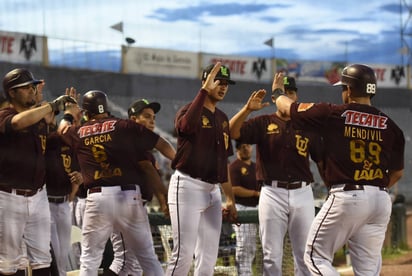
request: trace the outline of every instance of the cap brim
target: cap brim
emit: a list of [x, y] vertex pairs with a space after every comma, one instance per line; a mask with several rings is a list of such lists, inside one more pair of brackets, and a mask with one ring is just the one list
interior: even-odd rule
[[36, 85], [42, 83], [42, 81], [40, 80], [32, 80], [19, 84], [15, 85], [9, 88], [9, 89], [20, 88], [18, 87], [28, 86], [26, 85], [32, 84]]
[[160, 110], [161, 106], [159, 103], [155, 102], [150, 102], [152, 103], [148, 103], [150, 104], [145, 107], [145, 108], [149, 108], [153, 109], [154, 113], [156, 113]]
[[230, 79], [224, 78], [215, 78], [215, 80], [223, 80], [229, 82], [227, 83], [233, 85], [236, 84], [236, 82]]

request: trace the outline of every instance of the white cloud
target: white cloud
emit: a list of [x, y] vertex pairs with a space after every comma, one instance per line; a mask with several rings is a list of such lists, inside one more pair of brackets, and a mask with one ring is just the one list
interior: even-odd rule
[[[257, 0], [253, 1], [197, 0], [158, 0], [154, 1], [140, 0], [125, 0], [120, 2], [112, 0], [19, 0], [1, 0], [0, 5], [0, 30], [43, 34], [55, 38], [94, 43], [102, 47], [119, 47], [127, 36], [134, 38], [136, 42], [135, 46], [228, 54], [248, 53], [270, 55], [271, 49], [262, 43], [270, 37], [275, 37], [275, 52], [280, 55], [289, 55], [301, 59], [318, 59], [343, 58], [345, 51], [350, 51], [349, 56], [357, 59], [364, 58], [364, 62], [381, 60], [382, 63], [398, 62], [397, 49], [401, 48], [400, 39], [400, 14], [396, 12], [399, 4], [389, 0], [384, 0], [368, 2], [356, 0], [315, 1], [305, 0], [291, 1]], [[123, 35], [109, 27], [120, 21], [125, 22]], [[61, 43], [73, 47], [70, 42]], [[403, 21], [407, 19], [406, 9]]]

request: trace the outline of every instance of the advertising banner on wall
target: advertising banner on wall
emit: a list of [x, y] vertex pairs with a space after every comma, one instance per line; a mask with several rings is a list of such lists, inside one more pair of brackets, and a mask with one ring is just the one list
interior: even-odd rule
[[[276, 61], [277, 71], [281, 70], [290, 75], [302, 81], [310, 81], [328, 83], [332, 84], [340, 80], [341, 72], [346, 65], [346, 63], [340, 62], [327, 62], [305, 61], [294, 61], [278, 59]], [[396, 65], [380, 64], [368, 64], [376, 73], [378, 87], [391, 88], [407, 88], [407, 72], [406, 67]]]
[[47, 41], [45, 37], [22, 33], [0, 31], [0, 61], [16, 63], [28, 63], [43, 64], [47, 64]]
[[199, 78], [199, 72], [198, 53], [157, 49], [149, 48], [132, 47], [122, 46], [122, 72], [127, 73], [138, 73], [157, 76], [179, 77], [192, 78]]
[[250, 81], [263, 82], [267, 83], [272, 81], [272, 64], [271, 59], [252, 57], [232, 56], [226, 55], [206, 54], [202, 54], [201, 58], [201, 62], [202, 68], [206, 67], [211, 64], [214, 64], [219, 61], [224, 65], [228, 67], [231, 73], [231, 78], [236, 81]]

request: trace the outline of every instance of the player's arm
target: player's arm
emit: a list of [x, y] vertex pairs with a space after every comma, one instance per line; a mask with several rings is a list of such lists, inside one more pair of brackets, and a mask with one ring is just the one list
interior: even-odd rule
[[251, 112], [258, 110], [270, 105], [268, 102], [262, 103], [263, 100], [267, 92], [263, 89], [257, 91], [253, 91], [247, 102], [241, 110], [230, 119], [229, 124], [230, 135], [232, 139], [238, 139], [240, 136], [240, 130], [244, 121], [245, 121]]
[[48, 115], [52, 113], [52, 109], [50, 105], [48, 104], [43, 104], [43, 105], [21, 112], [15, 115], [11, 120], [11, 126], [13, 130], [20, 130], [32, 125], [38, 122], [43, 119], [46, 115]]
[[237, 211], [235, 206], [235, 202], [232, 190], [232, 186], [230, 176], [230, 174], [228, 174], [228, 181], [221, 184], [222, 190], [225, 196], [225, 208], [224, 212], [228, 215], [228, 218], [230, 222], [236, 222], [237, 220]]
[[389, 170], [388, 174], [389, 178], [389, 181], [388, 188], [390, 188], [398, 182], [399, 180], [403, 175], [404, 170], [403, 169], [401, 170]]
[[260, 192], [255, 190], [245, 188], [241, 186], [233, 186], [232, 189], [234, 195], [238, 197], [258, 197], [260, 196]]
[[294, 101], [288, 97], [284, 95], [284, 84], [283, 82], [284, 74], [281, 72], [275, 74], [272, 85], [272, 97], [271, 95], [272, 100], [276, 105], [278, 110], [283, 114], [290, 117], [290, 108], [292, 104]]
[[157, 198], [159, 202], [161, 211], [163, 212], [165, 216], [169, 217], [169, 213], [167, 203], [167, 190], [165, 186], [163, 184], [159, 174], [153, 165], [149, 160], [143, 160], [138, 162], [138, 165], [142, 173], [143, 179], [144, 179], [143, 183], [149, 183], [152, 185], [154, 193]]
[[79, 186], [83, 183], [83, 179], [82, 174], [78, 171], [74, 171], [68, 174], [68, 176], [69, 176], [72, 188], [71, 192], [69, 195], [69, 201], [73, 201], [79, 189]]
[[12, 129], [16, 130], [20, 130], [32, 125], [38, 122], [45, 117], [51, 115], [51, 113], [60, 111], [64, 110], [66, 103], [77, 103], [75, 99], [74, 99], [69, 96], [65, 95], [59, 97], [53, 101], [48, 103], [44, 102], [42, 105], [19, 113], [14, 116], [11, 120], [11, 125]]
[[155, 148], [164, 156], [170, 160], [173, 160], [175, 156], [176, 152], [175, 148], [174, 148], [170, 142], [165, 139], [161, 137], [159, 137], [159, 138], [156, 144], [155, 143]]

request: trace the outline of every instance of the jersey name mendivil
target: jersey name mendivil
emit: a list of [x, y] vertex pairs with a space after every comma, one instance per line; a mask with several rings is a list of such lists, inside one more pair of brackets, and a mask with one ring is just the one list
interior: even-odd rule
[[326, 165], [325, 175], [327, 182], [331, 185], [345, 183], [386, 187], [389, 181], [387, 170], [398, 170], [403, 168], [404, 160], [404, 148], [405, 142], [402, 130], [384, 113], [372, 106], [353, 103], [342, 105], [336, 105], [324, 103], [314, 104], [294, 104], [291, 108], [291, 117], [296, 129], [324, 129], [320, 133], [324, 138], [325, 167]]

